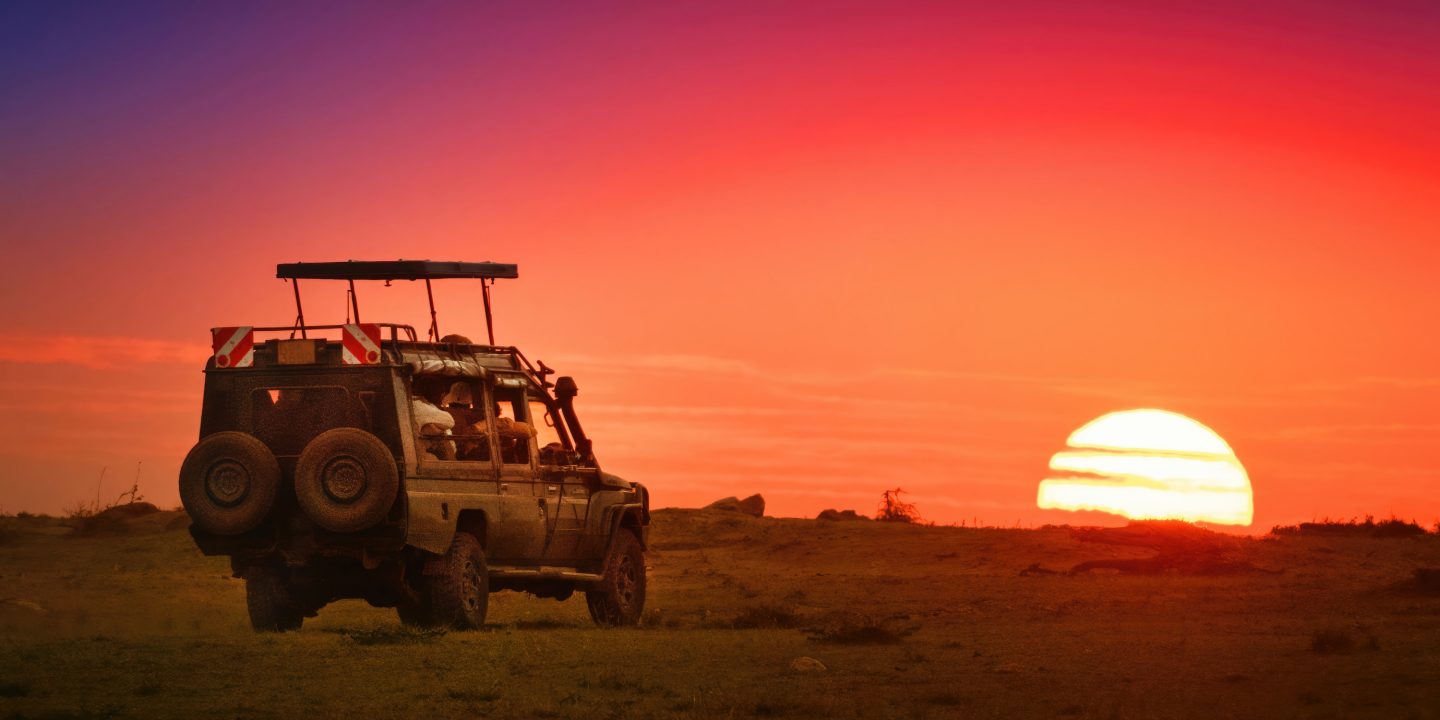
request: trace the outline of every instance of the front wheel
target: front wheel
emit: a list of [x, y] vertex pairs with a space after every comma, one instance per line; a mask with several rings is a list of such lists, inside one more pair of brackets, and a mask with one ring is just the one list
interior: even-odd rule
[[644, 552], [638, 539], [630, 529], [621, 529], [616, 535], [606, 562], [604, 578], [599, 584], [586, 592], [587, 604], [592, 618], [596, 624], [603, 626], [634, 626], [639, 624], [645, 600], [646, 588], [646, 573]]

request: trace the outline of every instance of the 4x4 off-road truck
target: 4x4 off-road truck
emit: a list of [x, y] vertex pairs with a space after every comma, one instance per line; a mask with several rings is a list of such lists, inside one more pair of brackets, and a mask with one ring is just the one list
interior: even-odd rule
[[[491, 591], [515, 590], [561, 601], [583, 591], [593, 620], [602, 625], [637, 624], [644, 604], [649, 502], [646, 488], [602, 471], [573, 407], [578, 387], [569, 376], [548, 380], [553, 371], [494, 341], [490, 290], [496, 278], [518, 278], [516, 265], [423, 261], [353, 262], [279, 264], [276, 275], [291, 283], [298, 311], [294, 325], [280, 327], [224, 327], [211, 330], [214, 354], [206, 366], [199, 441], [183, 461], [178, 484], [195, 542], [205, 554], [230, 557], [234, 575], [245, 580], [250, 620], [257, 631], [291, 631], [333, 599], [361, 598], [378, 607], [394, 607], [405, 624], [467, 629], [483, 624]], [[431, 320], [424, 342], [409, 325], [361, 322], [354, 284], [360, 280], [424, 282]], [[489, 341], [439, 334], [431, 281], [457, 278], [479, 279]], [[346, 281], [353, 319], [338, 325], [306, 324], [298, 287], [301, 279]]]

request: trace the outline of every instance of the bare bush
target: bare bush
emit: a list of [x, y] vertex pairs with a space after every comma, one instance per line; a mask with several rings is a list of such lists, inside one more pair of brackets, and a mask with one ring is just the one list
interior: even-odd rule
[[97, 498], [93, 501], [79, 500], [62, 508], [62, 517], [71, 521], [83, 521], [117, 507], [141, 504], [144, 500], [144, 496], [139, 492], [138, 481], [128, 489], [122, 492], [113, 501], [101, 506], [97, 487]]
[[881, 501], [877, 509], [877, 520], [889, 522], [917, 523], [922, 519], [915, 505], [903, 501], [900, 496], [905, 492], [899, 487], [892, 490], [887, 490], [883, 492]]

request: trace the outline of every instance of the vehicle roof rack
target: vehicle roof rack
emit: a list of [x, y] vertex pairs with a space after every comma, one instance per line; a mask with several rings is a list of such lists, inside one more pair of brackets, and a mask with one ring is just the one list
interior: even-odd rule
[[298, 279], [342, 280], [348, 282], [348, 296], [355, 323], [360, 323], [360, 312], [354, 286], [355, 280], [372, 280], [385, 281], [387, 285], [394, 280], [425, 281], [431, 321], [427, 338], [434, 342], [441, 338], [430, 281], [438, 279], [480, 279], [488, 340], [491, 346], [495, 346], [490, 287], [496, 279], [518, 279], [518, 265], [489, 262], [461, 262], [400, 259], [393, 261], [356, 261], [277, 264], [276, 277], [290, 281], [294, 292], [297, 314], [294, 328], [304, 339], [306, 331], [298, 284]]
[[277, 265], [277, 278], [289, 279], [372, 280], [492, 279], [518, 279], [518, 265], [489, 262], [460, 262], [417, 260], [375, 261], [352, 261], [339, 262], [287, 263]]

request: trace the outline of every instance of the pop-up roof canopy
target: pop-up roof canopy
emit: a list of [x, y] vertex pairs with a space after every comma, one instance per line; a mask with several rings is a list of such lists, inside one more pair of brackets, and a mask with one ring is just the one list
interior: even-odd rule
[[417, 260], [398, 260], [393, 261], [358, 261], [303, 263], [287, 263], [277, 265], [277, 277], [292, 282], [297, 308], [296, 327], [304, 337], [305, 326], [298, 285], [298, 279], [344, 280], [348, 282], [350, 300], [356, 323], [361, 321], [354, 285], [355, 280], [378, 280], [388, 282], [396, 280], [424, 280], [426, 287], [431, 319], [429, 338], [439, 340], [438, 324], [430, 282], [436, 279], [481, 279], [488, 338], [491, 345], [495, 344], [491, 310], [490, 287], [496, 279], [518, 279], [518, 265], [488, 262], [460, 262]]

